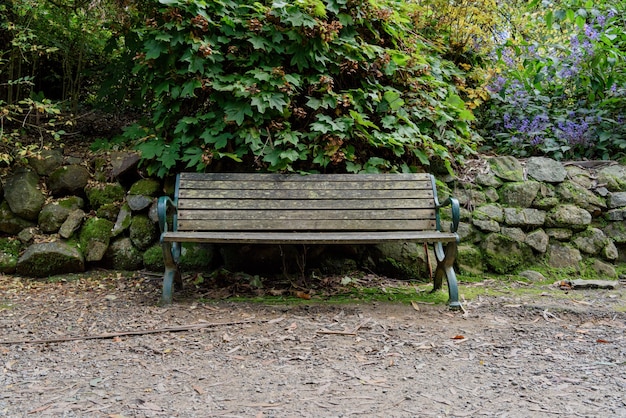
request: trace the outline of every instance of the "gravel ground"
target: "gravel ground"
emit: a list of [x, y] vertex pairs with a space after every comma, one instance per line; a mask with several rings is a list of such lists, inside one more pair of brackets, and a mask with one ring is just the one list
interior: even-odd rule
[[[452, 312], [443, 305], [386, 303], [334, 304], [306, 301], [296, 306], [276, 306], [255, 303], [207, 302], [192, 291], [168, 308], [157, 307], [159, 281], [155, 278], [111, 273], [47, 283], [0, 275], [0, 417], [345, 417], [349, 416], [382, 417], [626, 417], [626, 313], [620, 312], [626, 300], [623, 289], [613, 290], [594, 289], [566, 294], [555, 288], [534, 296], [480, 296], [464, 303], [464, 311]], [[466, 287], [486, 284], [461, 284], [461, 294]]]

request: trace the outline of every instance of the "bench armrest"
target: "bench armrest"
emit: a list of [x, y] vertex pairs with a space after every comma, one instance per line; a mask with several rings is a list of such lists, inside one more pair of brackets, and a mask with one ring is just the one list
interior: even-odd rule
[[[162, 196], [158, 199], [157, 208], [159, 227], [162, 234], [169, 231], [177, 231], [177, 205], [170, 197], [166, 196]], [[172, 221], [172, 225], [171, 230], [168, 226], [167, 217], [169, 207], [174, 209]]]
[[437, 206], [437, 209], [450, 205], [451, 207], [452, 222], [451, 227], [451, 232], [457, 233], [458, 227], [460, 220], [460, 206], [459, 202], [456, 198], [450, 197], [443, 202]]

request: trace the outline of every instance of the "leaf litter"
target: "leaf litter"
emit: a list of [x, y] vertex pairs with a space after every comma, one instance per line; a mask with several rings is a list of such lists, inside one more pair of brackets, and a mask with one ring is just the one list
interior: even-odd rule
[[0, 276], [0, 406], [0, 416], [132, 417], [381, 416], [398, 417], [427, 416], [620, 416], [626, 407], [626, 315], [612, 308], [616, 299], [623, 299], [622, 290], [591, 289], [575, 302], [558, 298], [552, 293], [534, 297], [480, 296], [464, 303], [464, 311], [452, 312], [438, 304], [358, 303], [328, 304], [306, 300], [294, 306], [207, 300], [192, 288], [171, 307], [158, 307], [159, 280], [139, 274], [118, 276], [105, 273], [54, 282], [44, 282]]

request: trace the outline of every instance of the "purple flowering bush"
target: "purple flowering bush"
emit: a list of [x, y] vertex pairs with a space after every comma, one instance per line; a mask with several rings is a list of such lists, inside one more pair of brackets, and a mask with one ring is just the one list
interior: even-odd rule
[[507, 40], [492, 58], [496, 69], [487, 86], [491, 99], [480, 115], [481, 129], [487, 149], [520, 157], [542, 155], [560, 159], [601, 159], [626, 157], [626, 128], [623, 123], [626, 116], [626, 8], [622, 2], [607, 2], [595, 8], [587, 8], [571, 0], [567, 9], [545, 12], [545, 21], [549, 30], [558, 25], [559, 33], [570, 33], [563, 39], [548, 36], [549, 42]]

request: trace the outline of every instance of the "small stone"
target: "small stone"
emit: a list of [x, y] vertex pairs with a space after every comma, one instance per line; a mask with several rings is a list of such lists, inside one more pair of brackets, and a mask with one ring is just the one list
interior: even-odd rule
[[547, 280], [544, 275], [536, 271], [532, 270], [526, 270], [518, 274], [520, 276], [527, 279], [532, 282], [543, 282]]
[[83, 221], [85, 216], [85, 212], [80, 209], [76, 209], [71, 211], [65, 221], [61, 226], [59, 230], [59, 235], [64, 238], [68, 239], [72, 236], [74, 232], [78, 230]]

